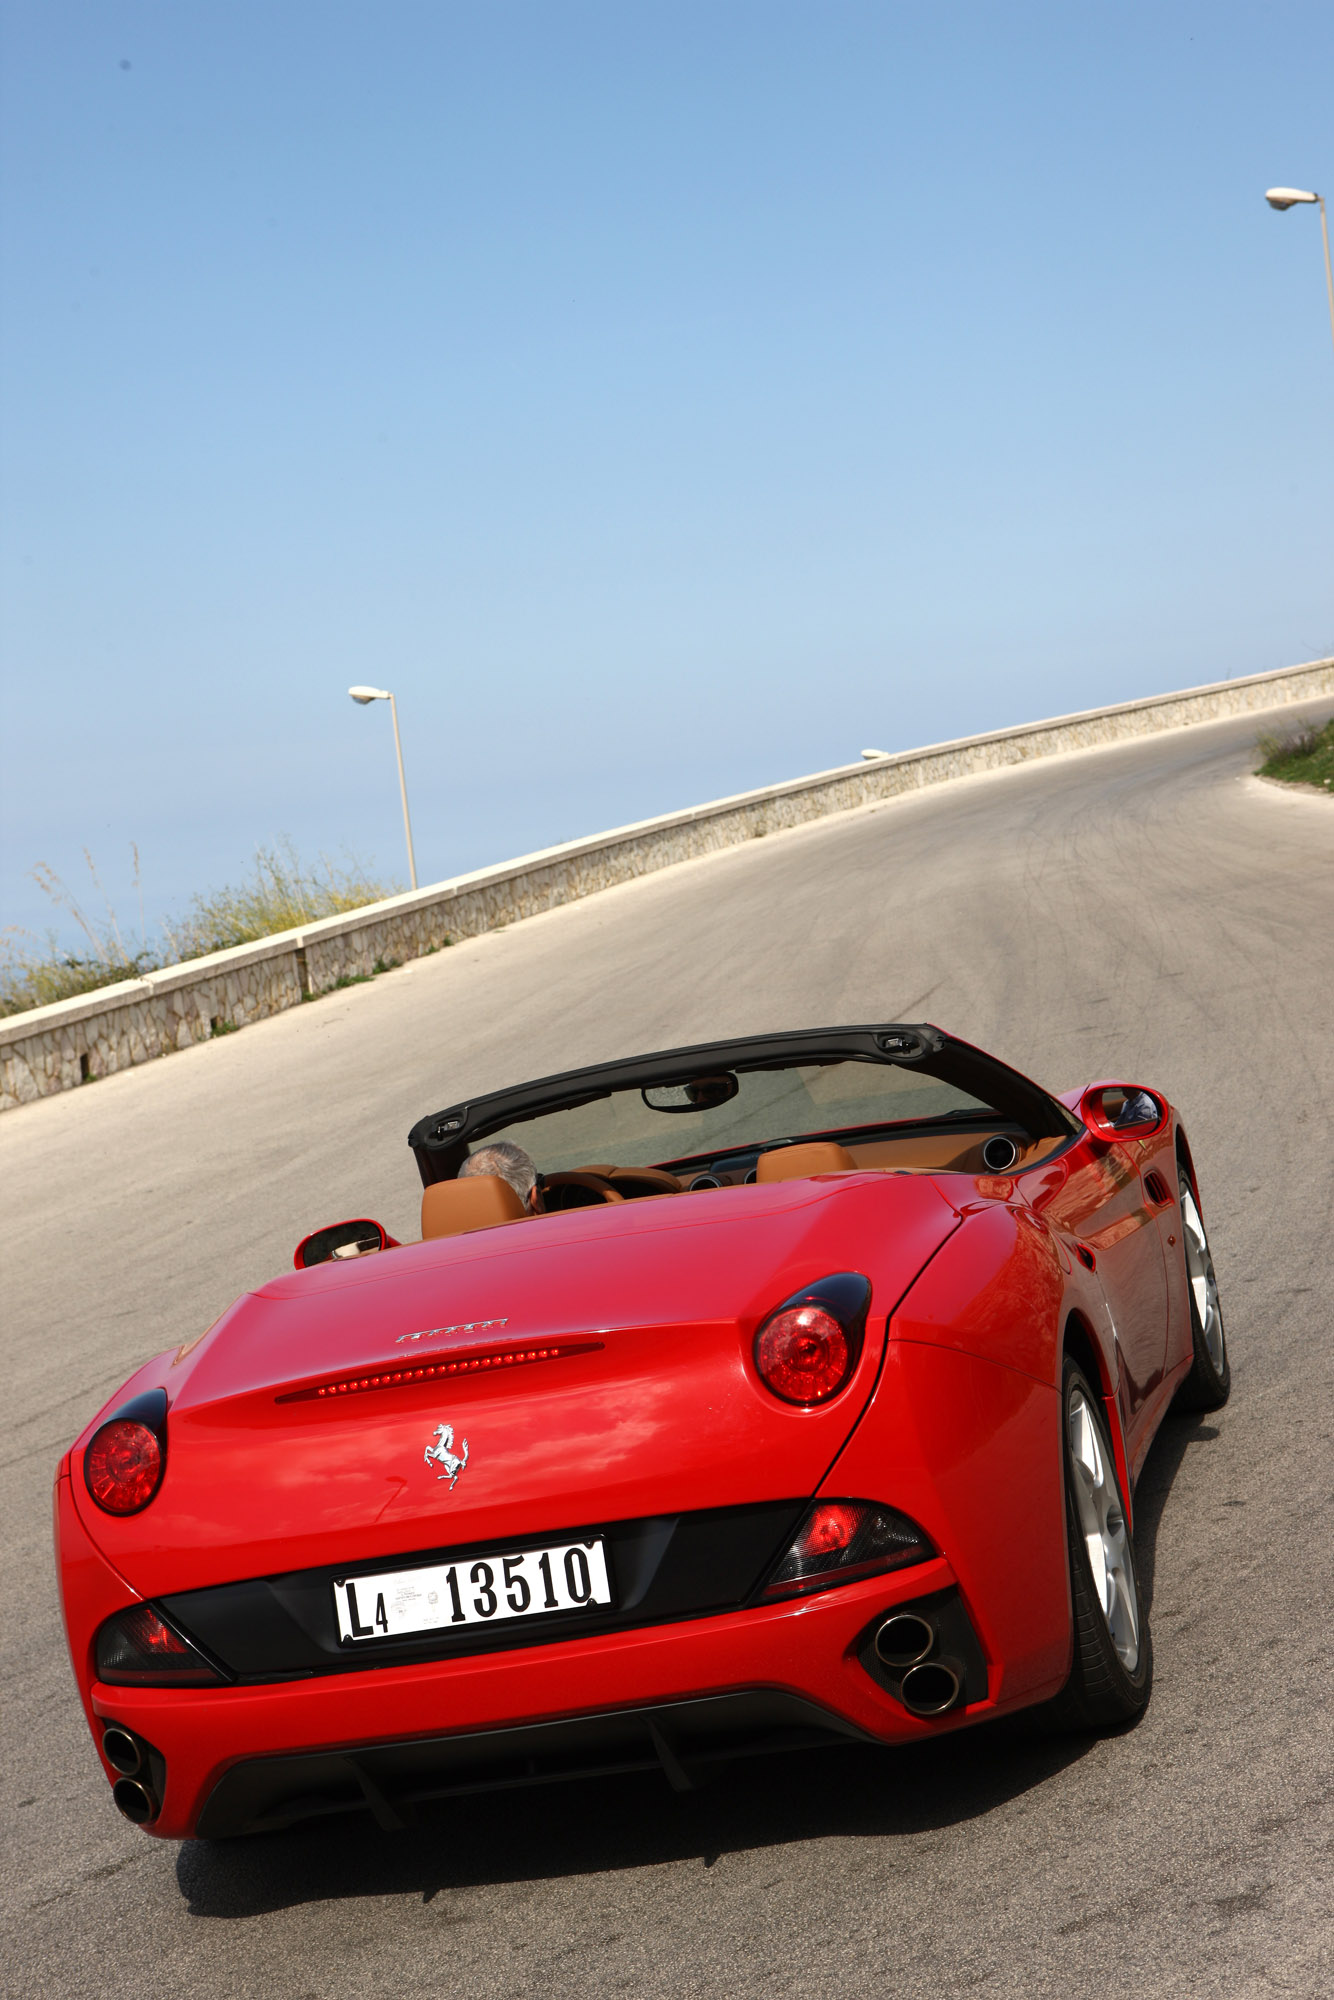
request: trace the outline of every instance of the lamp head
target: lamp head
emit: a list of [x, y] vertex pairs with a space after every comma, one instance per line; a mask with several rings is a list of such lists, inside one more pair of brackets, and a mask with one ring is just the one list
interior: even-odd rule
[[1317, 204], [1320, 198], [1317, 193], [1283, 187], [1275, 187], [1266, 192], [1265, 199], [1272, 208], [1278, 211], [1284, 211], [1296, 204]]
[[349, 687], [348, 692], [353, 701], [361, 705], [366, 705], [374, 701], [383, 699], [387, 700], [391, 698], [389, 691], [363, 685]]

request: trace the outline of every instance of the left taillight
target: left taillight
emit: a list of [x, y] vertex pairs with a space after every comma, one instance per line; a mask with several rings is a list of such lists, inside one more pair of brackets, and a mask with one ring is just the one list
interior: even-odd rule
[[121, 1685], [199, 1686], [221, 1684], [225, 1678], [192, 1643], [170, 1626], [150, 1604], [139, 1604], [110, 1617], [98, 1630], [95, 1651], [97, 1677], [104, 1682]]
[[167, 1396], [160, 1388], [130, 1399], [99, 1427], [85, 1449], [83, 1463], [85, 1484], [92, 1499], [103, 1511], [116, 1516], [134, 1515], [147, 1506], [159, 1489], [166, 1467], [167, 1427]]
[[762, 1322], [753, 1339], [753, 1357], [756, 1371], [765, 1387], [780, 1400], [807, 1409], [830, 1401], [849, 1381], [860, 1357], [871, 1290], [869, 1282], [861, 1273], [842, 1272], [829, 1275], [789, 1297]]

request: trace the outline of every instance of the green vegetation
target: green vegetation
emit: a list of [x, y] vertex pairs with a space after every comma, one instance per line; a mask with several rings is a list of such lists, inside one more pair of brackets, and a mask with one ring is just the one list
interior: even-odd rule
[[[134, 881], [140, 904], [138, 938], [128, 938], [87, 850], [84, 855], [93, 889], [104, 906], [105, 916], [90, 915], [62, 879], [47, 864], [39, 864], [31, 874], [55, 907], [66, 911], [85, 941], [74, 950], [60, 945], [54, 931], [39, 939], [16, 928], [0, 933], [0, 1017], [85, 993], [171, 965], [365, 906], [395, 892], [353, 863], [338, 865], [324, 855], [313, 868], [303, 865], [289, 842], [276, 847], [258, 849], [252, 871], [239, 885], [196, 895], [182, 918], [165, 921], [158, 936], [150, 938], [144, 927], [138, 853], [134, 851]], [[390, 969], [381, 959], [374, 970]], [[233, 1023], [213, 1030], [227, 1033]]]
[[1320, 787], [1334, 795], [1334, 717], [1321, 726], [1312, 723], [1303, 723], [1279, 735], [1267, 734], [1258, 738], [1258, 747], [1266, 759], [1260, 767], [1259, 776]]

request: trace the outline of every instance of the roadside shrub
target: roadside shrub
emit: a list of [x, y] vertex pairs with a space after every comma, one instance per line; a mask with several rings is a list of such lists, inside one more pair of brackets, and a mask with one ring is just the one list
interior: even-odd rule
[[1298, 723], [1286, 731], [1262, 734], [1256, 742], [1263, 758], [1259, 775], [1334, 789], [1334, 716], [1322, 725], [1312, 722]]
[[[79, 948], [61, 947], [53, 930], [40, 939], [16, 926], [0, 932], [0, 1015], [7, 1015], [52, 1003], [138, 976], [164, 962], [159, 951], [148, 945], [141, 924], [137, 950], [127, 943], [116, 913], [102, 885], [89, 850], [83, 852], [92, 887], [104, 905], [105, 915], [100, 919], [89, 915], [73, 892], [47, 863], [39, 863], [31, 872], [39, 888], [58, 907], [66, 911], [84, 937]], [[139, 853], [132, 847], [136, 893], [140, 887]]]
[[258, 849], [252, 871], [238, 885], [196, 895], [182, 918], [165, 920], [158, 935], [149, 937], [144, 924], [138, 851], [134, 848], [134, 884], [139, 903], [139, 933], [128, 939], [87, 849], [83, 852], [93, 889], [105, 908], [102, 918], [89, 913], [63, 879], [45, 862], [32, 869], [32, 876], [47, 897], [70, 917], [84, 939], [78, 947], [61, 946], [53, 930], [41, 938], [14, 926], [0, 934], [0, 1017], [80, 995], [154, 970], [361, 907], [394, 893], [394, 888], [369, 875], [354, 859], [339, 864], [323, 854], [315, 866], [304, 866], [290, 842]]
[[324, 918], [357, 909], [395, 892], [393, 888], [368, 875], [355, 861], [339, 865], [322, 854], [316, 867], [304, 867], [290, 842], [282, 842], [278, 847], [259, 847], [250, 875], [238, 885], [196, 895], [184, 917], [164, 923], [163, 932], [173, 963], [205, 955]]
[[144, 952], [126, 958], [62, 951], [53, 932], [40, 941], [14, 928], [0, 935], [0, 1017], [29, 1010], [142, 975], [161, 962], [154, 953]]

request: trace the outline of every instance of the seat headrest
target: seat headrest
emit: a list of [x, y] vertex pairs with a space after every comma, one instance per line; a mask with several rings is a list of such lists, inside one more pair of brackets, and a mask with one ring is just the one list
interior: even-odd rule
[[756, 1181], [761, 1184], [804, 1178], [823, 1173], [855, 1170], [856, 1162], [844, 1147], [834, 1142], [813, 1141], [776, 1149], [760, 1154], [756, 1169]]
[[422, 1240], [449, 1236], [523, 1219], [528, 1212], [516, 1190], [499, 1176], [477, 1175], [434, 1183], [424, 1189], [422, 1199]]

